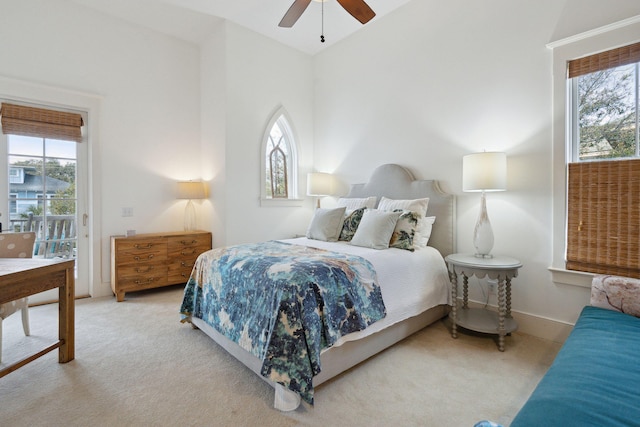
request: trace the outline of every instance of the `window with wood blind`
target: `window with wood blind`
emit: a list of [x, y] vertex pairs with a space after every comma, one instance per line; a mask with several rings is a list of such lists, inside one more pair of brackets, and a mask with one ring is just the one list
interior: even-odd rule
[[568, 169], [566, 269], [588, 272], [640, 277], [640, 136], [639, 132], [640, 68], [640, 43], [629, 45], [570, 61], [568, 65], [568, 79], [570, 95], [569, 110], [572, 157]]

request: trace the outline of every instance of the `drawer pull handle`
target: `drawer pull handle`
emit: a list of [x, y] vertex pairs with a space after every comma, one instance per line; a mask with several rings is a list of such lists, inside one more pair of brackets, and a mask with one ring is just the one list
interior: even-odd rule
[[[141, 257], [140, 256], [136, 256], [135, 255], [134, 260], [139, 261], [141, 260]], [[154, 257], [154, 254], [149, 254], [151, 255], [148, 255], [147, 259], [150, 260]]]
[[197, 243], [197, 240], [193, 240], [189, 242], [189, 241], [182, 240], [181, 243], [181, 244], [185, 245], [189, 245]]
[[153, 244], [151, 243], [149, 243], [145, 246], [141, 246], [140, 244], [136, 244], [135, 243], [134, 248], [139, 249], [148, 249], [152, 248]]
[[149, 272], [154, 269], [153, 268], [152, 266], [149, 266], [146, 270], [142, 271], [142, 269], [138, 267], [134, 270], [138, 273], [144, 273]]
[[190, 277], [185, 274], [185, 273], [181, 273], [182, 277], [187, 278], [188, 278]]
[[193, 249], [191, 252], [181, 251], [181, 255], [191, 255], [196, 254], [196, 249]]
[[194, 264], [188, 264], [183, 261], [181, 263], [182, 268], [183, 267], [191, 267], [189, 268], [193, 267]]
[[147, 284], [153, 283], [152, 282], [156, 279], [154, 278], [149, 278], [149, 279], [144, 281], [142, 280], [135, 280], [134, 283], [138, 285]]

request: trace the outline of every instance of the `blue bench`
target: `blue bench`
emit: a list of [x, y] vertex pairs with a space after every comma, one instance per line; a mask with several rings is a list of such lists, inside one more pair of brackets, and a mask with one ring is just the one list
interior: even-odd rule
[[[576, 324], [553, 363], [528, 400], [511, 423], [511, 427], [554, 426], [596, 426], [600, 427], [615, 426], [640, 426], [640, 318], [614, 309], [636, 306], [640, 301], [630, 302], [637, 297], [640, 281], [610, 276], [595, 277], [592, 287], [592, 306], [585, 306]], [[594, 307], [594, 295], [616, 308]], [[607, 280], [619, 283], [612, 288], [607, 286]], [[596, 287], [596, 281], [606, 285]]]

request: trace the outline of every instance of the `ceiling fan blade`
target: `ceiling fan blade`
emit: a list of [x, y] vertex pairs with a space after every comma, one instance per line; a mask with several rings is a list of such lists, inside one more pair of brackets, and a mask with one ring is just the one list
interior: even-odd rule
[[366, 4], [364, 0], [337, 0], [340, 5], [349, 13], [355, 18], [363, 24], [365, 24], [372, 19], [376, 15], [374, 11]]
[[282, 19], [279, 24], [279, 27], [284, 27], [288, 28], [293, 26], [297, 21], [309, 5], [312, 0], [295, 0]]

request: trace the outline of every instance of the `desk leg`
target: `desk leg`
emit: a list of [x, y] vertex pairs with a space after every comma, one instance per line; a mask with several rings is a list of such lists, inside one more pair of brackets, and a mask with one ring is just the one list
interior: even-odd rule
[[499, 350], [504, 352], [504, 342], [506, 333], [505, 326], [506, 305], [505, 290], [505, 282], [503, 279], [499, 279], [498, 286], [498, 298], [499, 320], [498, 328], [499, 340]]
[[74, 359], [75, 355], [75, 324], [74, 320], [75, 310], [74, 306], [75, 302], [75, 287], [74, 266], [65, 270], [65, 285], [59, 288], [59, 338], [62, 343], [59, 349], [59, 363], [65, 363]]
[[457, 323], [456, 325], [457, 319], [457, 275], [454, 269], [453, 271], [450, 272], [450, 277], [452, 289], [451, 291], [452, 295], [452, 309], [451, 313], [452, 325], [452, 331], [451, 333], [453, 338], [457, 338]]

